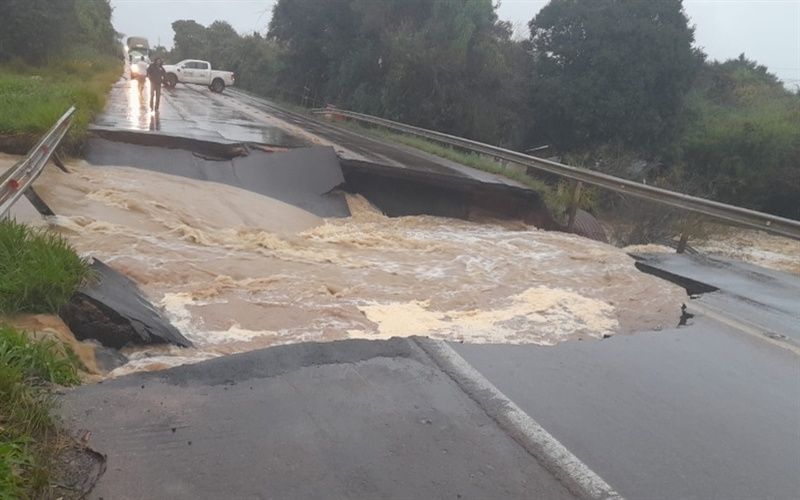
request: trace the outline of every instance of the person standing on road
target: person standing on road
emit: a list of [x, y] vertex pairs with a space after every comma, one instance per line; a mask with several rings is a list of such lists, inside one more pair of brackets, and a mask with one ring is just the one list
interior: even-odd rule
[[160, 57], [147, 68], [147, 76], [150, 81], [151, 90], [150, 93], [150, 110], [158, 111], [160, 104], [161, 90], [161, 86], [166, 76], [163, 66], [163, 61]]
[[147, 77], [148, 66], [145, 61], [144, 56], [140, 56], [139, 60], [135, 63], [136, 69], [136, 77], [138, 84], [138, 89], [140, 94], [142, 94], [144, 89], [144, 85]]

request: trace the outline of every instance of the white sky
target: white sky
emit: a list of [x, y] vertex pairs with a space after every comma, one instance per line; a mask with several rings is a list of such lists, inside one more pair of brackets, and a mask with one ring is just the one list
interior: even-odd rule
[[[696, 43], [713, 59], [722, 60], [737, 57], [741, 52], [765, 65], [791, 88], [800, 87], [800, 0], [684, 0], [685, 9], [696, 29]], [[172, 21], [180, 19], [193, 19], [205, 26], [218, 19], [228, 21], [238, 32], [266, 31], [275, 0], [110, 0], [114, 10], [114, 24], [117, 30], [128, 35], [139, 35], [147, 37], [153, 45], [159, 42], [169, 48], [172, 44]], [[527, 22], [546, 4], [548, 0], [500, 0], [499, 17], [514, 23], [518, 34], [527, 35]]]

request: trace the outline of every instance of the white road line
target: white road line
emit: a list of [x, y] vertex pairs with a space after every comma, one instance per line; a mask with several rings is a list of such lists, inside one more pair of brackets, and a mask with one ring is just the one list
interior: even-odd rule
[[558, 478], [572, 493], [584, 498], [594, 499], [623, 500], [621, 496], [612, 487], [580, 460], [466, 361], [445, 342], [426, 338], [414, 338], [415, 342], [474, 400], [514, 439], [541, 463], [544, 467]]
[[800, 356], [800, 348], [791, 340], [783, 340], [770, 337], [764, 334], [767, 330], [751, 322], [733, 316], [728, 312], [724, 312], [707, 304], [696, 301], [687, 302], [687, 311], [700, 314], [715, 320], [736, 330], [762, 341], [790, 351], [794, 354]]

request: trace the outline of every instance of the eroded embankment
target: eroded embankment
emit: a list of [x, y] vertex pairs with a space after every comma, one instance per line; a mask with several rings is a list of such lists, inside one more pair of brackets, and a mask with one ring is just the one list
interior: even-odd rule
[[164, 347], [126, 349], [131, 362], [114, 373], [158, 368], [261, 347], [294, 342], [418, 335], [465, 342], [503, 342], [551, 344], [564, 340], [651, 329], [675, 323], [684, 294], [681, 289], [637, 271], [631, 258], [614, 247], [571, 235], [541, 231], [520, 223], [483, 224], [428, 216], [387, 218], [358, 196], [348, 197], [353, 217], [324, 220], [294, 206], [230, 186], [119, 167], [105, 168], [78, 162], [70, 165], [71, 175], [51, 168], [43, 177], [37, 190], [58, 215], [50, 221], [83, 253], [93, 255], [134, 279], [154, 302], [163, 306], [177, 327], [198, 347], [191, 349]]

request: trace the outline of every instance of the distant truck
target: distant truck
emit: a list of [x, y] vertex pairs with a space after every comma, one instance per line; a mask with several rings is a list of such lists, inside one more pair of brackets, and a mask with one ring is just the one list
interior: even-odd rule
[[139, 81], [141, 91], [145, 76], [145, 71], [150, 62], [150, 49], [148, 40], [144, 37], [132, 36], [127, 38], [125, 50], [127, 55], [127, 61], [129, 65], [131, 78]]
[[129, 62], [133, 62], [141, 57], [149, 59], [150, 51], [149, 42], [145, 37], [132, 36], [127, 38], [126, 45], [129, 61]]
[[166, 73], [166, 85], [173, 88], [177, 83], [198, 84], [208, 86], [213, 92], [222, 93], [226, 86], [234, 85], [235, 78], [233, 72], [216, 70], [211, 69], [211, 65], [208, 61], [196, 60], [184, 60], [174, 65], [164, 65], [164, 69]]

